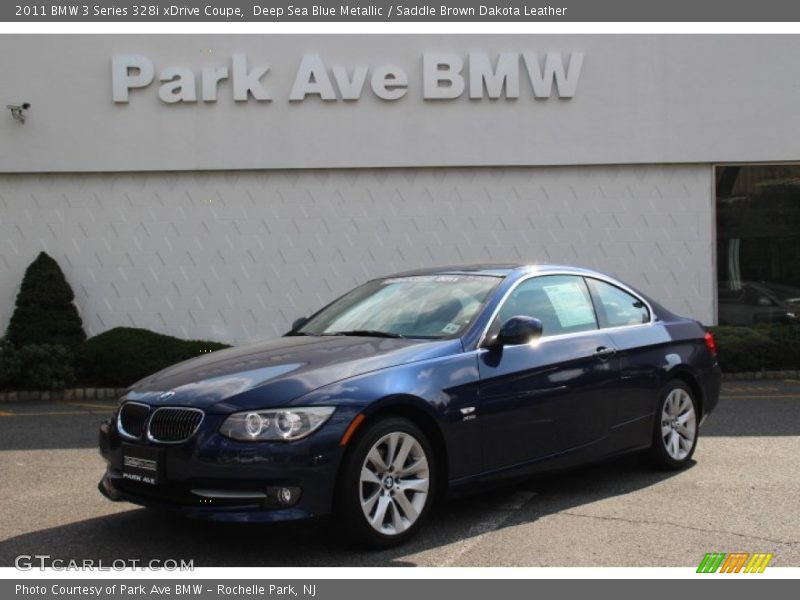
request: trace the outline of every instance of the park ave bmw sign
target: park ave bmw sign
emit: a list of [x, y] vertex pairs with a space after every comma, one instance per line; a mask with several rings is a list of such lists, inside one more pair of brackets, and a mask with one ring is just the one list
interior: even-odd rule
[[440, 101], [455, 100], [464, 97], [477, 101], [484, 98], [514, 100], [525, 94], [533, 98], [571, 98], [575, 96], [584, 60], [583, 52], [574, 51], [570, 53], [548, 52], [539, 54], [532, 52], [470, 53], [427, 52], [422, 54], [421, 73], [413, 79], [405, 69], [394, 64], [344, 64], [326, 60], [318, 54], [305, 54], [301, 58], [290, 89], [280, 90], [270, 84], [271, 65], [268, 61], [254, 60], [242, 53], [233, 54], [227, 63], [205, 66], [198, 70], [182, 65], [160, 65], [146, 56], [129, 54], [113, 56], [111, 68], [113, 102], [129, 103], [136, 94], [147, 93], [148, 88], [155, 89], [158, 97], [163, 103], [213, 103], [225, 95], [237, 102], [285, 100], [300, 103], [310, 97], [332, 102], [360, 100], [366, 92], [384, 101], [396, 101], [406, 97], [411, 85], [420, 85], [423, 99]]

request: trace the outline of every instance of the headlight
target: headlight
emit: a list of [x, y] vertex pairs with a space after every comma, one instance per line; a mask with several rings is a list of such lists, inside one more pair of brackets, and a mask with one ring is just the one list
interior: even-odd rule
[[220, 433], [229, 438], [241, 441], [291, 441], [300, 439], [309, 435], [323, 425], [334, 412], [335, 407], [305, 407], [301, 408], [287, 407], [287, 408], [259, 410], [235, 413], [229, 416], [220, 428]]

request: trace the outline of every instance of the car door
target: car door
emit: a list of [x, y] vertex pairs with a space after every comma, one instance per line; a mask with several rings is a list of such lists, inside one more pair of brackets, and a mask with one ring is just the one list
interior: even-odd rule
[[660, 370], [669, 364], [669, 335], [661, 324], [653, 322], [650, 309], [645, 301], [632, 293], [609, 282], [587, 277], [586, 281], [590, 289], [601, 329], [606, 330], [614, 344], [619, 362], [620, 378], [613, 427], [637, 427], [637, 421], [643, 421], [643, 433], [649, 436], [651, 416], [655, 410], [659, 392]]
[[582, 277], [570, 275], [543, 275], [524, 280], [512, 291], [501, 306], [489, 330], [488, 336], [494, 335], [508, 318], [521, 315], [535, 317], [543, 322], [543, 336], [532, 344], [480, 350], [478, 358], [480, 380], [478, 413], [480, 418], [485, 471], [490, 471], [530, 462], [596, 442], [606, 436], [611, 423], [610, 409], [613, 405], [614, 388], [620, 375], [610, 336], [600, 330], [587, 286]]

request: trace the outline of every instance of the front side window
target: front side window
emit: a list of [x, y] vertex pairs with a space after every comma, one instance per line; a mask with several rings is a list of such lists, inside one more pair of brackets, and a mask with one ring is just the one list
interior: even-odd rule
[[510, 318], [516, 316], [526, 316], [539, 319], [543, 325], [543, 336], [549, 336], [597, 329], [597, 323], [590, 295], [582, 277], [554, 275], [535, 277], [523, 282], [514, 289], [498, 313], [497, 326], [501, 326]]
[[460, 336], [476, 317], [489, 294], [501, 281], [500, 277], [466, 274], [397, 277], [372, 281], [352, 291], [324, 309], [295, 333], [302, 335], [383, 335], [389, 337], [402, 337], [436, 339]]
[[646, 305], [638, 298], [615, 286], [599, 280], [589, 278], [589, 284], [596, 299], [598, 316], [602, 327], [615, 327], [647, 323], [650, 321], [650, 314]]

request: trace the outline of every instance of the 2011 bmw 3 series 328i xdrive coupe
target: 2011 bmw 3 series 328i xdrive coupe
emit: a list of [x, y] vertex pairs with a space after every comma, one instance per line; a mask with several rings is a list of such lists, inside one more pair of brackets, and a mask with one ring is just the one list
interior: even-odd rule
[[697, 321], [679, 317], [624, 283], [600, 273], [571, 267], [479, 265], [412, 272], [367, 282], [295, 325], [288, 334], [275, 340], [219, 351], [172, 366], [135, 384], [122, 399], [116, 415], [100, 427], [100, 450], [108, 465], [99, 488], [108, 498], [180, 511], [190, 516], [234, 522], [272, 522], [305, 519], [333, 514], [349, 535], [376, 548], [403, 542], [416, 532], [437, 498], [491, 481], [565, 467], [633, 451], [648, 451], [657, 467], [677, 470], [689, 464], [697, 444], [700, 424], [717, 404], [720, 384], [714, 340]]

